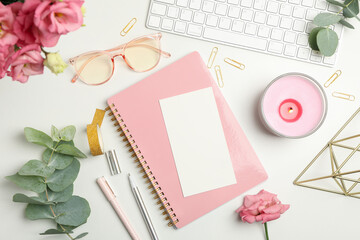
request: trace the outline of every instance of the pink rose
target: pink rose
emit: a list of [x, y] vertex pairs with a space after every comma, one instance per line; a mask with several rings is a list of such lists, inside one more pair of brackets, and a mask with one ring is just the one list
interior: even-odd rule
[[290, 206], [287, 204], [283, 204], [277, 199], [277, 195], [268, 192], [262, 189], [257, 195], [249, 195], [245, 196], [243, 204], [240, 208], [235, 211], [239, 214], [243, 222], [253, 223], [254, 221], [265, 223], [279, 218], [281, 214], [288, 210]]
[[76, 30], [82, 26], [83, 22], [83, 16], [81, 11], [81, 7], [84, 1], [78, 0], [70, 0], [56, 1], [46, 0], [41, 2], [35, 10], [34, 21], [35, 26], [38, 28], [38, 38], [41, 44], [46, 47], [51, 47], [56, 45], [60, 36], [61, 35]]
[[7, 61], [6, 66], [11, 65], [11, 70], [8, 74], [12, 79], [23, 83], [27, 82], [29, 76], [32, 75], [42, 74], [44, 69], [43, 62], [44, 60], [41, 55], [41, 50], [39, 45], [35, 44], [31, 44], [24, 47], [19, 50], [12, 55]]
[[18, 38], [13, 32], [14, 15], [10, 6], [4, 6], [0, 1], [0, 47], [2, 47], [10, 45], [14, 45], [18, 40]]

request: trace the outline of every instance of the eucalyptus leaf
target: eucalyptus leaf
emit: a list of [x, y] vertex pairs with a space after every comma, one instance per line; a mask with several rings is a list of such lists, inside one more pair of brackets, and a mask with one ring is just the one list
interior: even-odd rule
[[9, 176], [5, 177], [5, 178], [14, 183], [20, 187], [26, 190], [32, 191], [38, 193], [44, 192], [46, 188], [46, 185], [43, 178], [42, 177], [34, 176], [22, 176], [17, 173], [16, 174]]
[[55, 170], [55, 168], [51, 166], [47, 166], [47, 164], [41, 161], [37, 160], [30, 160], [20, 169], [19, 174], [23, 176], [36, 176], [47, 177], [51, 175]]
[[74, 159], [70, 165], [64, 169], [62, 170], [56, 170], [49, 178], [48, 177], [46, 182], [48, 186], [51, 190], [55, 192], [59, 192], [64, 190], [74, 182], [79, 172], [80, 166], [80, 162], [76, 159]]
[[73, 231], [76, 227], [77, 229], [77, 226], [70, 226], [62, 224], [61, 227], [58, 223], [57, 225], [57, 229], [60, 231], [65, 231], [63, 230], [64, 228], [67, 233], [73, 233], [72, 229]]
[[320, 27], [327, 26], [337, 23], [342, 19], [342, 16], [337, 15], [330, 13], [320, 13], [314, 18], [313, 23], [318, 26]]
[[339, 23], [346, 27], [347, 27], [351, 29], [355, 29], [353, 28], [355, 27], [348, 22], [343, 19], [339, 21]]
[[57, 204], [54, 208], [54, 211], [56, 215], [57, 216], [55, 220], [58, 224], [62, 224], [72, 226], [78, 226], [86, 222], [91, 212], [89, 204], [85, 199], [78, 196], [73, 196], [66, 202]]
[[70, 165], [72, 162], [74, 158], [73, 156], [61, 154], [53, 151], [54, 150], [46, 149], [43, 154], [42, 157], [42, 161], [48, 164], [49, 167], [52, 167], [56, 169], [63, 169]]
[[74, 238], [74, 240], [82, 238], [86, 236], [87, 234], [88, 236], [88, 232], [84, 232], [86, 233], [83, 233]]
[[346, 5], [349, 4], [348, 7], [343, 9], [343, 13], [344, 17], [351, 18], [357, 16], [359, 13], [359, 1], [357, 0], [345, 0], [344, 4]]
[[18, 193], [13, 196], [13, 201], [16, 202], [28, 203], [40, 205], [52, 205], [53, 203], [46, 200], [44, 200], [38, 197], [29, 197], [23, 194]]
[[347, 6], [343, 3], [333, 0], [325, 0], [328, 2], [334, 5], [343, 7], [344, 8]]
[[62, 234], [66, 234], [66, 232], [57, 230], [58, 229], [50, 229], [46, 230], [44, 233], [40, 233], [40, 235], [47, 235]]
[[60, 133], [58, 129], [54, 126], [52, 124], [51, 131], [51, 136], [54, 141], [60, 141]]
[[25, 211], [25, 215], [28, 219], [32, 220], [43, 219], [54, 219], [54, 216], [51, 210], [50, 206], [41, 205], [29, 204], [28, 204]]
[[46, 196], [46, 192], [39, 194], [39, 196], [42, 200], [54, 202], [64, 202], [68, 201], [71, 197], [73, 193], [73, 184], [72, 184], [69, 186], [64, 190], [60, 192], [53, 192], [52, 190], [48, 189], [47, 190], [47, 194]]
[[76, 130], [75, 126], [71, 125], [66, 127], [61, 130], [60, 131], [60, 136], [61, 140], [68, 141], [74, 140], [73, 139], [75, 135], [76, 131]]
[[322, 27], [317, 27], [313, 29], [312, 30], [309, 35], [309, 44], [312, 49], [318, 51], [319, 49], [317, 43], [317, 38], [316, 38], [319, 31], [326, 28]]
[[335, 31], [332, 30], [328, 28], [318, 31], [320, 32], [317, 35], [317, 44], [322, 55], [323, 54], [325, 56], [331, 56], [335, 53], [338, 43], [338, 37]]
[[48, 148], [52, 148], [52, 144], [53, 144], [52, 138], [43, 132], [29, 127], [25, 127], [27, 128], [24, 128], [25, 138], [26, 136], [27, 141], [32, 143], [47, 147]]
[[67, 144], [61, 144], [63, 145], [59, 145], [56, 149], [56, 152], [80, 158], [86, 158], [86, 155], [83, 153], [78, 149], [74, 146]]

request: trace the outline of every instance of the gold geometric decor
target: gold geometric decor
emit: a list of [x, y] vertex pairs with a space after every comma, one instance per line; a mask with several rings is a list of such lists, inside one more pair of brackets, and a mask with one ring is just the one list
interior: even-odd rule
[[356, 121], [360, 119], [360, 107], [341, 128], [335, 135], [306, 167], [294, 181], [293, 183], [296, 185], [324, 191], [357, 198], [360, 198], [360, 121]]

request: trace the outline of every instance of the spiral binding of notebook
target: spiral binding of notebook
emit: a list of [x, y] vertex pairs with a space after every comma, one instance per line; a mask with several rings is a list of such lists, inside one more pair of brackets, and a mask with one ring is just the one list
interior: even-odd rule
[[110, 121], [115, 121], [114, 126], [118, 127], [117, 130], [125, 143], [127, 148], [129, 148], [129, 153], [134, 152], [130, 157], [135, 158], [135, 163], [138, 163], [137, 168], [143, 167], [140, 173], [144, 173], [143, 178], [147, 178], [146, 184], [150, 183], [147, 189], [153, 189], [152, 194], [156, 194], [153, 199], [159, 199], [156, 205], [163, 205], [158, 209], [163, 210], [162, 215], [168, 215], [164, 220], [170, 220], [168, 224], [169, 227], [176, 225], [179, 221], [174, 210], [166, 197], [165, 193], [162, 190], [160, 185], [157, 181], [156, 178], [152, 172], [151, 169], [141, 151], [136, 144], [136, 142], [117, 109], [113, 103], [111, 106], [106, 108], [105, 111], [112, 110], [107, 116], [113, 116]]

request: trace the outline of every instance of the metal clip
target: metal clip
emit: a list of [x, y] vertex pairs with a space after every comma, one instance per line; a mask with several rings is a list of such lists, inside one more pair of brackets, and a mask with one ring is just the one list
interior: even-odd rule
[[244, 70], [245, 69], [245, 65], [234, 60], [229, 58], [225, 58], [224, 61], [229, 64], [241, 70]]
[[325, 89], [326, 88], [330, 86], [342, 73], [342, 71], [341, 70], [337, 70], [324, 84]]
[[211, 54], [208, 61], [207, 67], [210, 68], [212, 67], [218, 51], [218, 48], [216, 47], [215, 46], [212, 50]]
[[353, 95], [352, 95], [345, 93], [337, 92], [333, 92], [332, 95], [334, 97], [344, 99], [349, 101], [353, 101], [355, 100], [355, 96]]
[[112, 175], [115, 175], [121, 173], [121, 169], [118, 160], [115, 150], [111, 150], [107, 152], [105, 152], [105, 155], [108, 162], [110, 169]]
[[223, 88], [224, 87], [224, 83], [222, 75], [221, 69], [219, 65], [216, 65], [214, 68], [216, 73], [217, 81], [220, 88]]
[[133, 27], [137, 21], [137, 19], [135, 18], [131, 19], [130, 21], [123, 29], [120, 33], [121, 36], [125, 36]]

